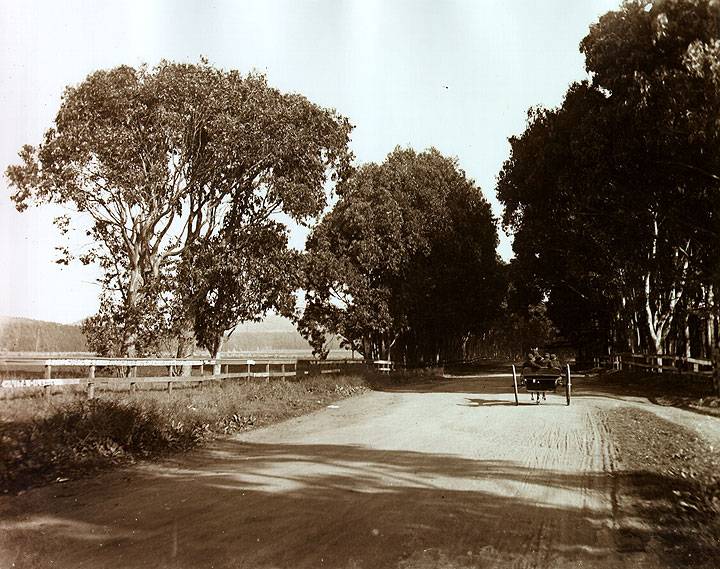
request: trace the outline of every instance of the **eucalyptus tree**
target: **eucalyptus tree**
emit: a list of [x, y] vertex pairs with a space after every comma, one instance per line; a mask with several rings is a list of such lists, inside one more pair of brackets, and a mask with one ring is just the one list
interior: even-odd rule
[[[182, 336], [178, 355], [186, 355], [199, 313], [210, 303], [214, 288], [208, 283], [212, 275], [219, 275], [228, 260], [259, 258], [267, 244], [256, 235], [265, 235], [274, 245], [286, 238], [284, 225], [273, 221], [280, 212], [302, 223], [324, 209], [327, 184], [347, 176], [352, 158], [347, 148], [351, 127], [347, 119], [296, 94], [284, 94], [269, 86], [264, 76], [216, 69], [204, 61], [198, 64], [160, 63], [155, 69], [124, 67], [95, 72], [79, 85], [66, 89], [55, 123], [38, 146], [23, 146], [20, 164], [9, 167], [6, 174], [16, 190], [12, 198], [20, 211], [32, 204], [53, 203], [73, 208], [77, 214], [56, 220], [64, 230], [73, 222], [85, 223], [94, 245], [78, 257], [85, 263], [96, 263], [102, 268], [105, 305], [100, 310], [118, 326], [120, 353], [134, 355], [150, 317], [158, 328], [173, 329]], [[234, 312], [237, 318], [255, 318], [271, 302], [263, 301]], [[187, 269], [202, 258], [204, 275]], [[69, 262], [72, 252], [65, 248], [64, 262]]]
[[667, 0], [654, 2], [626, 2], [621, 8], [602, 17], [581, 44], [594, 87], [605, 93], [614, 106], [632, 111], [626, 127], [630, 126], [645, 180], [641, 191], [646, 194], [646, 261], [643, 277], [644, 311], [652, 348], [660, 352], [665, 345], [673, 319], [690, 312], [702, 315], [708, 323], [707, 340], [711, 345], [716, 334], [718, 314], [717, 294], [720, 272], [720, 257], [716, 253], [720, 230], [720, 4], [713, 0]]
[[550, 297], [550, 314], [566, 334], [584, 332], [589, 336], [605, 336], [613, 343], [660, 352], [678, 348], [677, 333], [684, 327], [686, 356], [690, 347], [687, 317], [691, 312], [707, 314], [714, 330], [717, 320], [716, 294], [720, 257], [715, 253], [720, 226], [720, 144], [720, 81], [719, 4], [702, 0], [669, 0], [665, 2], [626, 2], [619, 10], [603, 16], [580, 45], [592, 80], [570, 87], [560, 108], [532, 110], [524, 135], [511, 139], [512, 152], [499, 177], [498, 192], [506, 207], [504, 223], [516, 232], [515, 249], [525, 275]]
[[481, 329], [494, 317], [504, 292], [502, 274], [496, 253], [497, 233], [489, 206], [476, 186], [458, 167], [457, 163], [433, 149], [421, 153], [397, 148], [382, 164], [366, 164], [338, 188], [340, 199], [308, 238], [305, 259], [305, 308], [299, 327], [320, 354], [328, 334], [340, 334], [348, 345], [368, 358], [391, 357], [413, 364], [430, 364], [441, 358], [461, 356], [463, 345], [470, 333]]

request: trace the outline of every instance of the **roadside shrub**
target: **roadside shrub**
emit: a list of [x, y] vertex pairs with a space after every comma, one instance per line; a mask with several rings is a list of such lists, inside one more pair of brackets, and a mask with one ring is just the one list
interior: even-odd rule
[[171, 394], [161, 391], [140, 391], [136, 393], [105, 391], [92, 401], [81, 399], [82, 394], [60, 395], [55, 402], [41, 396], [0, 401], [0, 411], [5, 406], [4, 420], [0, 420], [0, 490], [6, 492], [21, 490], [31, 486], [74, 477], [116, 464], [151, 458], [190, 449], [216, 436], [229, 434], [269, 424], [314, 410], [332, 401], [357, 394], [368, 389], [361, 377], [336, 377], [305, 378], [298, 381], [275, 380], [269, 382], [253, 380], [212, 382], [201, 389], [177, 389]]

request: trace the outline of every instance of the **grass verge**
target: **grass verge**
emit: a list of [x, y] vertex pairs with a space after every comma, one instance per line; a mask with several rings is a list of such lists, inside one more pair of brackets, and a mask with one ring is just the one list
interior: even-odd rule
[[20, 492], [31, 487], [82, 476], [116, 464], [126, 464], [188, 450], [216, 437], [270, 424], [318, 409], [334, 401], [366, 391], [369, 386], [365, 378], [357, 376], [322, 376], [298, 381], [275, 380], [268, 382], [254, 380], [210, 382], [201, 389], [174, 390], [171, 394], [159, 391], [117, 392], [100, 392], [95, 400], [87, 400], [82, 393], [56, 395], [50, 398], [32, 397], [0, 400], [0, 493]]

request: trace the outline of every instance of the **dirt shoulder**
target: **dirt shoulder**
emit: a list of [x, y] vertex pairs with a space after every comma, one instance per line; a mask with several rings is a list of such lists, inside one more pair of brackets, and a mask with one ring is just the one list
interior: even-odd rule
[[632, 485], [624, 484], [622, 494], [633, 498], [624, 501], [631, 520], [652, 520], [652, 524], [642, 523], [628, 523], [623, 529], [623, 540], [630, 549], [657, 548], [675, 566], [700, 567], [716, 567], [720, 546], [720, 485], [718, 449], [695, 431], [663, 418], [652, 411], [633, 407], [625, 407], [607, 411], [607, 422], [618, 454], [619, 468], [630, 474], [622, 479], [634, 481]]

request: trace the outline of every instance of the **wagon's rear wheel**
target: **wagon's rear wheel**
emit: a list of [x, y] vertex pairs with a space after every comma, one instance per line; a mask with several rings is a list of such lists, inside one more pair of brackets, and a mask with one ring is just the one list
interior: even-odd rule
[[566, 403], [568, 407], [570, 405], [571, 397], [571, 388], [572, 390], [570, 368], [568, 364], [566, 367], [565, 389], [566, 393]]
[[518, 406], [519, 404], [518, 387], [517, 380], [516, 369], [514, 365], [512, 366], [513, 384], [514, 389], [515, 405]]

